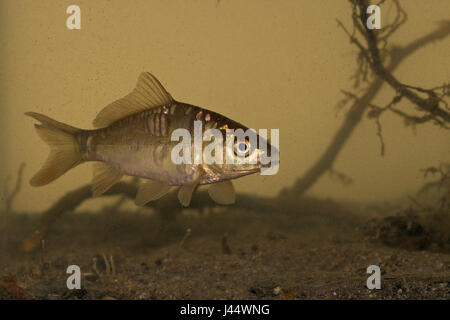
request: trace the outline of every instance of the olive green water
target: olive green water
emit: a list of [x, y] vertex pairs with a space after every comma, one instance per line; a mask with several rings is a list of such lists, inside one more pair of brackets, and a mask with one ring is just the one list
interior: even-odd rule
[[[352, 178], [353, 184], [344, 185], [332, 175], [324, 174], [302, 200], [282, 192], [292, 186], [318, 159], [345, 118], [348, 109], [338, 110], [335, 105], [343, 96], [341, 89], [351, 90], [357, 51], [335, 20], [340, 19], [351, 31], [351, 10], [347, 1], [266, 1], [208, 0], [192, 2], [180, 1], [75, 1], [81, 9], [81, 30], [68, 30], [66, 25], [68, 1], [1, 0], [0, 5], [0, 180], [5, 205], [14, 186], [21, 163], [25, 163], [22, 185], [12, 204], [2, 256], [3, 274], [14, 274], [33, 298], [68, 298], [61, 270], [74, 261], [92, 274], [92, 258], [105, 252], [117, 257], [117, 275], [120, 286], [127, 281], [133, 282], [136, 289], [120, 291], [105, 276], [89, 283], [85, 297], [146, 298], [280, 298], [264, 291], [279, 286], [294, 297], [313, 298], [334, 297], [342, 282], [333, 287], [328, 279], [356, 277], [341, 297], [367, 298], [371, 294], [365, 287], [365, 268], [371, 264], [385, 264], [395, 279], [420, 269], [415, 275], [418, 285], [391, 283], [388, 290], [374, 297], [398, 298], [398, 286], [421, 297], [445, 298], [450, 271], [445, 237], [433, 237], [436, 221], [417, 221], [426, 231], [414, 235], [416, 243], [398, 246], [389, 234], [371, 241], [370, 232], [361, 232], [369, 217], [392, 216], [409, 207], [422, 212], [408, 197], [416, 197], [417, 190], [426, 182], [420, 169], [450, 161], [450, 132], [431, 124], [405, 128], [403, 119], [388, 113], [380, 119], [386, 151], [382, 158], [376, 123], [365, 116], [339, 154], [332, 168]], [[38, 112], [77, 127], [92, 128], [92, 120], [103, 107], [131, 92], [141, 71], [151, 71], [177, 100], [208, 108], [255, 129], [276, 128], [280, 130], [281, 170], [274, 176], [251, 175], [235, 181], [236, 191], [251, 196], [238, 198], [237, 205], [223, 209], [200, 205], [194, 209], [182, 210], [176, 201], [165, 200], [154, 209], [136, 208], [130, 199], [118, 196], [89, 199], [69, 210], [55, 208], [44, 248], [40, 242], [32, 253], [23, 253], [23, 241], [42, 223], [39, 215], [65, 196], [74, 201], [80, 195], [68, 193], [89, 184], [92, 177], [91, 164], [82, 164], [47, 186], [34, 188], [27, 183], [46, 158], [48, 149], [34, 131], [33, 121], [22, 114], [27, 111]], [[449, 81], [450, 59], [450, 41], [449, 37], [422, 48], [406, 59], [394, 73], [401, 82], [425, 88], [435, 87]], [[448, 16], [450, 6], [447, 0], [434, 0], [433, 5], [419, 0], [402, 3], [409, 20], [390, 38], [390, 44], [404, 45], [435, 30]], [[196, 273], [198, 261], [204, 261], [203, 272], [187, 282], [166, 279], [159, 283], [152, 275], [173, 271], [182, 281]], [[396, 93], [385, 84], [372, 103], [384, 107]], [[395, 7], [388, 1], [381, 10], [382, 28], [395, 18]], [[222, 273], [233, 274], [232, 279], [201, 276], [223, 267]], [[198, 289], [209, 281], [218, 281], [215, 288]], [[440, 232], [448, 232], [447, 217], [442, 220]], [[336, 260], [336, 256], [355, 256], [354, 261]], [[403, 99], [397, 107], [408, 109], [411, 103]], [[223, 247], [224, 236], [229, 244], [231, 254]], [[433, 294], [419, 296], [428, 286]], [[194, 196], [200, 204], [204, 195], [200, 193]], [[193, 232], [182, 242], [188, 228]], [[429, 280], [434, 272], [439, 280]], [[422, 248], [428, 256], [419, 256]], [[52, 287], [49, 282], [63, 283]], [[271, 208], [260, 213], [261, 207]]]

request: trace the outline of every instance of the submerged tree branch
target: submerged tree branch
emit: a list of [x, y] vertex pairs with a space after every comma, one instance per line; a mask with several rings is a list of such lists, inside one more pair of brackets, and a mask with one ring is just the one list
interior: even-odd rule
[[21, 163], [18, 170], [15, 187], [10, 191], [8, 187], [9, 176], [5, 183], [4, 188], [5, 208], [3, 212], [1, 212], [0, 217], [0, 265], [8, 259], [7, 247], [10, 233], [8, 228], [11, 217], [13, 210], [13, 203], [17, 196], [20, 192], [22, 184], [23, 176], [23, 172], [25, 167], [25, 163]]
[[9, 177], [5, 185], [4, 195], [5, 197], [5, 210], [4, 214], [10, 214], [12, 211], [12, 206], [15, 199], [20, 192], [22, 184], [23, 176], [23, 172], [25, 167], [25, 163], [21, 163], [18, 170], [16, 182], [15, 187], [10, 191], [8, 188], [8, 183]]
[[[367, 110], [385, 82], [396, 86], [401, 89], [400, 94], [421, 106], [423, 110], [431, 112], [433, 117], [438, 116], [445, 120], [448, 115], [441, 109], [437, 109], [435, 100], [425, 100], [418, 97], [392, 76], [392, 72], [408, 57], [414, 53], [419, 49], [434, 42], [442, 40], [446, 38], [450, 35], [450, 22], [441, 23], [436, 30], [402, 47], [397, 46], [392, 48], [389, 58], [389, 64], [376, 72], [376, 77], [370, 84], [363, 95], [357, 99], [353, 99], [353, 103], [343, 123], [334, 136], [321, 156], [295, 183], [290, 191], [300, 195], [305, 193], [310, 187], [314, 185], [321, 176], [331, 168], [338, 155]], [[351, 42], [356, 44], [360, 50], [360, 54], [371, 61], [372, 69], [378, 66], [383, 66], [381, 56], [378, 48], [374, 43], [374, 34], [371, 30], [368, 42], [371, 42], [370, 50], [365, 49], [353, 35], [346, 31], [350, 38]], [[363, 27], [359, 24], [355, 26], [355, 29], [368, 33], [364, 21]], [[367, 1], [358, 0], [359, 5], [367, 4]], [[399, 20], [399, 23], [403, 24], [404, 20]], [[366, 17], [365, 9], [364, 12], [364, 17]]]
[[[375, 29], [364, 28], [364, 38], [366, 39], [367, 45], [368, 58], [373, 72], [391, 86], [399, 94], [405, 97], [414, 104], [421, 110], [441, 118], [446, 122], [450, 122], [450, 114], [439, 105], [440, 100], [437, 95], [433, 90], [419, 90], [428, 94], [428, 98], [426, 99], [421, 98], [418, 94], [410, 89], [413, 87], [402, 84], [392, 73], [392, 70], [384, 67], [378, 46], [377, 30]], [[359, 13], [357, 13], [360, 20], [361, 25], [365, 26], [365, 24], [369, 16], [366, 11], [368, 4], [368, 0], [359, 0]]]

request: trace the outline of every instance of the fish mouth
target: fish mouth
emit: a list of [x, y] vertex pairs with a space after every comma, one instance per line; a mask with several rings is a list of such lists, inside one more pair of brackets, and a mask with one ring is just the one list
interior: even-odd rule
[[269, 168], [275, 166], [279, 166], [280, 162], [279, 160], [272, 160], [267, 164], [262, 164], [260, 165], [262, 169], [263, 168]]
[[280, 162], [279, 160], [271, 160], [268, 164], [263, 164], [260, 162], [254, 165], [253, 164], [251, 168], [246, 168], [232, 169], [230, 173], [235, 175], [235, 176], [239, 177], [252, 174], [255, 173], [261, 172], [262, 169], [272, 168], [274, 167], [278, 167]]

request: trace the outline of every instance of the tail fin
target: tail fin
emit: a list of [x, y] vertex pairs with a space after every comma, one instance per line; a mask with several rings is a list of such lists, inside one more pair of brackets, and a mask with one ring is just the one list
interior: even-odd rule
[[42, 123], [34, 125], [38, 134], [50, 147], [50, 154], [40, 170], [36, 173], [30, 181], [31, 186], [43, 186], [55, 180], [69, 170], [82, 162], [80, 151], [80, 146], [75, 135], [83, 130], [59, 122], [41, 114], [30, 112], [24, 113]]

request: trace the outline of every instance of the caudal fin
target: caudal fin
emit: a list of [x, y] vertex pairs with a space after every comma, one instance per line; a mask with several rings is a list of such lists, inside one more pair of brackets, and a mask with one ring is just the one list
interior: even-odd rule
[[42, 167], [33, 177], [30, 181], [31, 186], [43, 186], [55, 180], [69, 170], [82, 162], [80, 151], [80, 147], [75, 135], [83, 130], [59, 122], [41, 114], [32, 112], [28, 112], [24, 114], [41, 122], [41, 124], [35, 124], [35, 127], [38, 134], [50, 147], [50, 153]]

